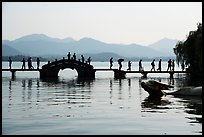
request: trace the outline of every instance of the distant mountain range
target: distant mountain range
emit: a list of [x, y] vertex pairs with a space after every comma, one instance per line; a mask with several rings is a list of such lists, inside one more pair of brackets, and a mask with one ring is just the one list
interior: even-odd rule
[[171, 39], [165, 38], [147, 46], [144, 46], [136, 44], [114, 44], [106, 43], [90, 38], [83, 38], [79, 40], [75, 40], [71, 38], [62, 39], [54, 38], [49, 37], [43, 34], [31, 34], [33, 35], [28, 35], [17, 39], [12, 41], [7, 40], [3, 40], [2, 43], [2, 55], [5, 56], [19, 55], [40, 56], [44, 57], [47, 56], [62, 56], [66, 57], [67, 53], [70, 52], [73, 54], [74, 52], [80, 57], [81, 54], [87, 55], [87, 56], [91, 55], [95, 57], [104, 58], [107, 56], [110, 58], [110, 56], [121, 57], [130, 57], [128, 58], [137, 57], [164, 57], [175, 56], [173, 52], [173, 49], [178, 41], [178, 40]]

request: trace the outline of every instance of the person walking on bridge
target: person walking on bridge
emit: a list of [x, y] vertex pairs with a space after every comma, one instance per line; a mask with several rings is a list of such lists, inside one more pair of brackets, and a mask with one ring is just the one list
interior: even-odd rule
[[83, 64], [85, 60], [83, 55], [81, 55], [82, 61]]
[[175, 65], [174, 61], [173, 59], [171, 66], [172, 64], [172, 71], [174, 71]]
[[169, 59], [168, 64], [167, 72], [170, 68], [170, 72], [171, 70], [171, 59]]
[[34, 69], [34, 67], [32, 65], [32, 58], [30, 56], [27, 61], [28, 61], [28, 69]]
[[25, 58], [23, 58], [22, 63], [23, 61], [22, 68], [22, 69], [26, 69], [25, 64]]
[[9, 63], [9, 67], [11, 70], [12, 61], [10, 55], [9, 57], [9, 61], [8, 59]]
[[124, 61], [124, 59], [118, 59], [119, 69], [120, 71], [122, 68], [122, 61]]
[[90, 56], [87, 60], [87, 61], [90, 66], [91, 58]]
[[140, 59], [139, 64], [139, 71], [143, 71], [144, 70], [142, 66], [142, 59]]
[[128, 69], [127, 70], [131, 71], [131, 63], [132, 65], [131, 61], [128, 61]]
[[151, 63], [151, 67], [152, 65], [151, 71], [154, 70], [155, 72], [155, 62], [154, 64], [155, 59], [154, 58], [152, 62]]
[[73, 60], [76, 60], [76, 53], [74, 53], [73, 56]]
[[160, 59], [158, 64], [158, 68], [157, 71], [161, 71], [161, 59]]
[[68, 60], [70, 60], [71, 56], [71, 53], [69, 51], [67, 55], [68, 56]]
[[109, 63], [110, 61], [110, 69], [112, 69], [113, 63], [113, 57], [111, 57]]
[[39, 69], [40, 61], [39, 57], [38, 59], [37, 57], [37, 69]]

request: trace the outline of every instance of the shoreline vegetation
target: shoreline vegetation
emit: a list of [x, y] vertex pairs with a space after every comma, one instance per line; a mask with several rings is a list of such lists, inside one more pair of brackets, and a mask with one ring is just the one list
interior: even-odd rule
[[188, 37], [187, 35], [187, 39], [184, 41], [179, 41], [176, 45], [174, 49], [174, 52], [176, 56], [176, 61], [178, 65], [180, 64], [187, 67], [187, 69], [189, 72], [189, 81], [196, 84], [197, 85], [202, 85], [202, 23], [197, 23], [197, 30], [193, 31], [190, 31]]

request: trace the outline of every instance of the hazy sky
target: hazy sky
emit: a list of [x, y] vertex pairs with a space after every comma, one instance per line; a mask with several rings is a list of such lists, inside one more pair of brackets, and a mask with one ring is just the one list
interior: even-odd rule
[[129, 44], [134, 43], [144, 45], [150, 44], [165, 37], [173, 39], [185, 40], [189, 31], [196, 30], [198, 22], [202, 23], [202, 2], [125, 2], [58, 2], [51, 3], [45, 2], [13, 2], [5, 3], [2, 3], [2, 39], [14, 40], [23, 36], [36, 33], [39, 34], [44, 34], [48, 36], [62, 39], [64, 38], [71, 37], [78, 40], [84, 37], [89, 37], [108, 43], [118, 43]]

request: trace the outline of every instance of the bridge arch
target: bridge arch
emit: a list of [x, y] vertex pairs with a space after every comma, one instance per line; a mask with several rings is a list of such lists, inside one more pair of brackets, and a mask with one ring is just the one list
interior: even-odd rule
[[58, 76], [59, 71], [64, 69], [69, 68], [73, 70], [75, 69], [77, 71], [78, 75], [78, 77], [83, 78], [83, 77], [90, 78], [94, 78], [95, 76], [95, 70], [94, 70], [92, 65], [75, 60], [62, 59], [62, 60], [55, 61], [47, 64], [43, 65], [41, 70], [40, 71], [40, 78], [57, 78]]

